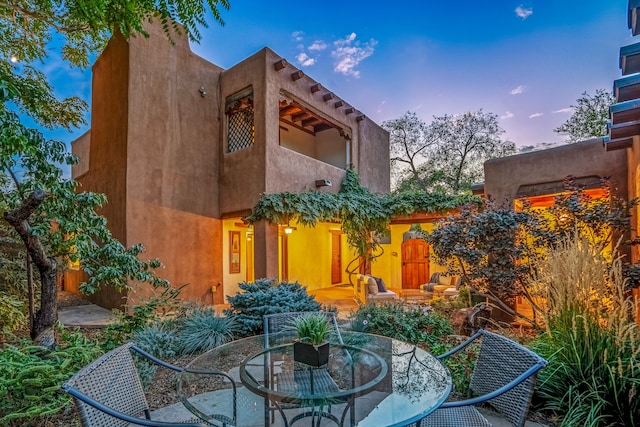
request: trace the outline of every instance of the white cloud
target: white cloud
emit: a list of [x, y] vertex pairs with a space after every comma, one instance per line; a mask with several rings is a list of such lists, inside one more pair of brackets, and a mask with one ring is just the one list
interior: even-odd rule
[[533, 14], [533, 9], [530, 7], [526, 8], [521, 5], [515, 9], [515, 11], [516, 15], [524, 20], [528, 17]]
[[352, 33], [345, 38], [334, 42], [335, 49], [332, 52], [332, 56], [337, 60], [334, 70], [345, 75], [359, 78], [360, 72], [354, 69], [359, 65], [359, 63], [374, 53], [374, 48], [377, 44], [376, 40], [372, 39], [368, 42], [362, 43], [356, 40], [356, 33]]
[[299, 42], [303, 40], [304, 32], [302, 31], [296, 31], [292, 33], [291, 36], [294, 41]]
[[512, 112], [508, 111], [506, 111], [504, 115], [499, 118], [502, 119], [510, 119], [514, 117], [514, 114]]
[[380, 104], [378, 104], [377, 111], [377, 113], [381, 113], [382, 111], [382, 107], [386, 104], [386, 100], [382, 100]]
[[520, 85], [510, 91], [510, 94], [513, 95], [518, 95], [524, 93], [526, 90], [526, 86], [524, 85]]
[[534, 113], [529, 116], [530, 120], [532, 118], [536, 118], [544, 115], [542, 114], [544, 113], [537, 112], [539, 113]]
[[313, 65], [316, 63], [316, 59], [314, 58], [309, 57], [306, 53], [302, 52], [296, 56], [296, 58], [298, 62], [301, 66], [306, 67]]
[[326, 49], [327, 48], [327, 44], [323, 41], [321, 40], [317, 40], [308, 47], [309, 50], [312, 51], [321, 51]]
[[557, 110], [553, 111], [553, 113], [571, 113], [573, 112], [573, 108], [569, 107], [565, 108], [564, 108]]

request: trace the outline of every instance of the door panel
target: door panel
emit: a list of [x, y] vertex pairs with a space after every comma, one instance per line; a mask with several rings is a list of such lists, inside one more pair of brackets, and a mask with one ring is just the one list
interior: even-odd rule
[[411, 239], [402, 243], [402, 285], [403, 289], [418, 289], [421, 284], [427, 283], [430, 276], [429, 271], [429, 246], [423, 239]]
[[332, 237], [332, 243], [331, 248], [332, 252], [331, 269], [331, 283], [333, 284], [342, 283], [342, 275], [341, 252], [341, 235], [333, 232]]

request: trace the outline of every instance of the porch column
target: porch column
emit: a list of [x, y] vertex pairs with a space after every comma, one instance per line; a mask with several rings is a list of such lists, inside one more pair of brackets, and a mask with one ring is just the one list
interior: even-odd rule
[[262, 220], [254, 224], [254, 276], [256, 279], [261, 278], [278, 279], [279, 264], [278, 263], [278, 225]]

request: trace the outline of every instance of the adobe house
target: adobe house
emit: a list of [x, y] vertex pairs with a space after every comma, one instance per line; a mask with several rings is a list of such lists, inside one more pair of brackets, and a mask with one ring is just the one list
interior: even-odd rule
[[[158, 273], [176, 286], [187, 284], [180, 296], [207, 304], [225, 302], [225, 295], [234, 295], [242, 281], [263, 277], [297, 280], [313, 289], [349, 282], [342, 264], [350, 251], [339, 224], [320, 224], [312, 230], [291, 224], [273, 225], [262, 221], [249, 228], [243, 221], [263, 193], [318, 191], [337, 192], [349, 165], [359, 173], [362, 185], [377, 193], [389, 193], [389, 134], [344, 100], [324, 87], [266, 47], [227, 70], [191, 53], [186, 37], [173, 35], [174, 44], [169, 43], [159, 25], [149, 27], [150, 38], [134, 37], [128, 42], [116, 34], [93, 65], [91, 130], [72, 143], [72, 150], [82, 161], [72, 169], [72, 176], [82, 184], [82, 190], [106, 193], [109, 201], [102, 211], [114, 236], [127, 246], [141, 242], [147, 248], [144, 257], [160, 259], [166, 267]], [[92, 298], [104, 307], [121, 307], [126, 296], [131, 304], [148, 296], [143, 288], [130, 295], [118, 295], [108, 289]], [[83, 273], [78, 269], [65, 272], [65, 289], [75, 291]]]

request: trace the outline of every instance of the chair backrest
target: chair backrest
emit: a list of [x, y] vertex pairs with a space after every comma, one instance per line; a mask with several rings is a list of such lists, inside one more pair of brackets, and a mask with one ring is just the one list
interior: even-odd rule
[[[471, 379], [470, 390], [480, 395], [489, 393], [507, 384], [532, 368], [538, 366], [544, 366], [547, 362], [535, 353], [515, 342], [500, 335], [482, 329], [481, 334], [483, 335], [481, 347]], [[487, 402], [500, 412], [515, 426], [524, 426], [535, 384], [536, 377], [535, 373], [513, 388]]]
[[[309, 312], [286, 312], [284, 313], [276, 313], [263, 316], [265, 340], [266, 346], [271, 345], [270, 336], [276, 334], [283, 332], [290, 328], [292, 319], [293, 319]], [[343, 344], [343, 342], [337, 323], [335, 313], [331, 312], [318, 312], [324, 315], [331, 324], [333, 328], [333, 332], [338, 341]]]
[[[97, 402], [122, 413], [136, 417], [140, 417], [149, 409], [130, 349], [133, 343], [128, 343], [105, 354], [82, 369], [66, 382], [62, 389], [73, 388]], [[101, 426], [108, 427], [124, 427], [129, 426], [128, 422], [113, 417], [74, 397], [75, 404], [81, 419], [82, 426], [87, 427]]]

